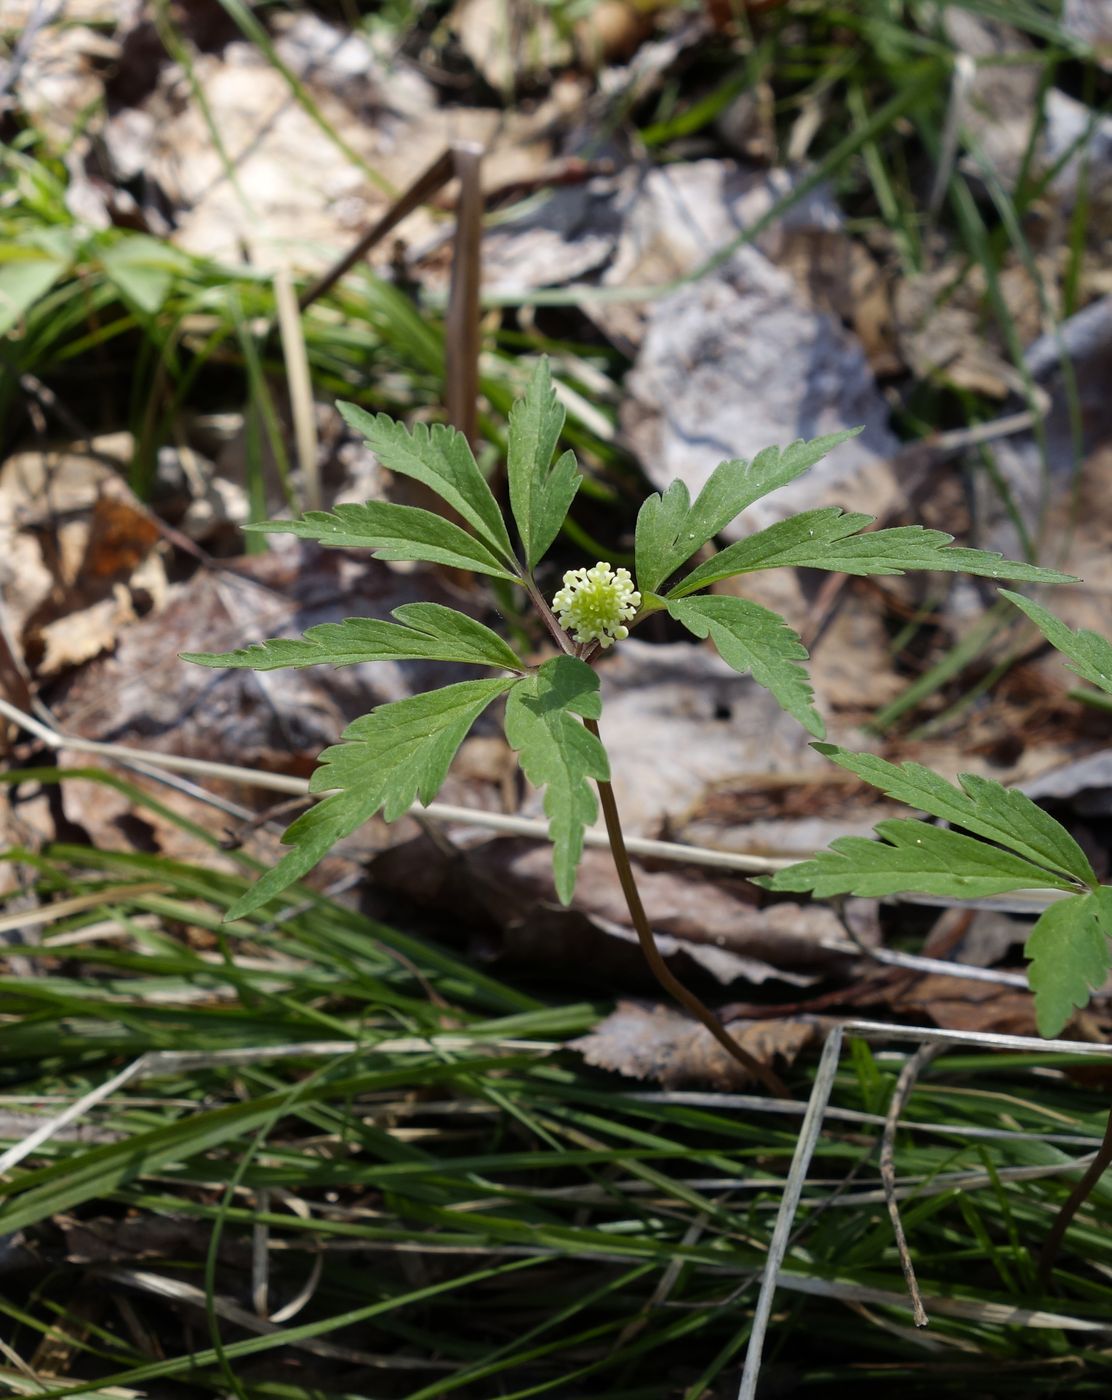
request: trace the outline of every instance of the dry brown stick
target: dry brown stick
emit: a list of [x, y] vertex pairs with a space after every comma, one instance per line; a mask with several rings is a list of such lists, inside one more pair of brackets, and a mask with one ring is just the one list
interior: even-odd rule
[[299, 307], [303, 311], [327, 292], [405, 217], [430, 199], [440, 188], [451, 180], [456, 173], [455, 153], [450, 149], [443, 152], [410, 187], [401, 194], [374, 225], [360, 238], [354, 246], [299, 296]]
[[[599, 779], [597, 784], [612, 855], [626, 902], [644, 956], [657, 981], [702, 1024], [732, 1057], [779, 1098], [791, 1098], [786, 1085], [770, 1067], [762, 1064], [731, 1037], [719, 1020], [669, 969], [658, 949], [641, 900], [627, 852], [613, 788], [610, 781]], [[598, 726], [594, 719], [584, 718], [584, 725], [596, 738], [600, 738]]]
[[929, 1320], [923, 1304], [900, 1216], [895, 1194], [896, 1186], [894, 1159], [894, 1144], [899, 1118], [904, 1109], [922, 1069], [945, 1048], [938, 1044], [922, 1045], [907, 1062], [900, 1074], [889, 1105], [881, 1142], [880, 1169], [886, 1203], [893, 1227], [898, 1252], [913, 1310], [913, 1316], [916, 1327], [926, 1327]]
[[482, 147], [475, 143], [459, 143], [452, 150], [453, 166], [459, 182], [450, 289], [445, 325], [445, 405], [449, 422], [474, 446], [477, 435], [477, 408], [479, 379], [481, 248], [483, 203], [481, 185]]
[[1085, 1173], [1059, 1212], [1040, 1253], [1037, 1278], [1041, 1289], [1046, 1291], [1062, 1240], [1073, 1218], [1103, 1174], [1112, 1164], [1112, 1111], [1110, 1111], [1102, 1143]]

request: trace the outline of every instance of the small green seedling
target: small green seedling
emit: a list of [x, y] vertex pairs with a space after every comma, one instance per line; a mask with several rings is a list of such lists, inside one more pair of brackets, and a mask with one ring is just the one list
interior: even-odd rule
[[[604, 562], [567, 572], [550, 605], [533, 575], [562, 528], [582, 480], [572, 451], [555, 457], [565, 415], [543, 359], [509, 419], [507, 476], [516, 543], [464, 436], [447, 426], [413, 428], [343, 403], [339, 409], [390, 471], [418, 480], [443, 500], [455, 519], [417, 507], [375, 501], [247, 528], [298, 535], [332, 547], [365, 548], [381, 559], [431, 562], [494, 577], [522, 589], [551, 635], [559, 654], [530, 666], [492, 629], [450, 607], [425, 602], [398, 607], [391, 621], [359, 618], [313, 627], [299, 640], [279, 638], [225, 654], [192, 654], [184, 658], [207, 666], [257, 669], [421, 658], [469, 664], [493, 674], [379, 706], [347, 727], [339, 744], [324, 750], [309, 787], [326, 796], [284, 833], [291, 850], [228, 913], [234, 919], [258, 910], [303, 876], [336, 844], [381, 810], [388, 822], [434, 798], [462, 741], [480, 714], [504, 696], [504, 730], [528, 780], [545, 791], [556, 889], [563, 903], [571, 902], [586, 828], [597, 819], [600, 797], [611, 847], [640, 942], [657, 976], [735, 1056], [778, 1091], [783, 1086], [741, 1050], [706, 1008], [672, 976], [655, 949], [626, 854], [598, 722], [602, 710], [596, 659], [654, 612], [666, 611], [697, 638], [710, 640], [731, 668], [750, 675], [819, 741], [825, 734], [805, 668], [807, 649], [781, 616], [750, 600], [706, 592], [715, 582], [758, 570], [792, 565], [864, 576], [939, 569], [1042, 585], [1070, 581], [1066, 575], [952, 544], [952, 535], [916, 526], [868, 530], [872, 517], [824, 507], [789, 518], [719, 550], [685, 573], [690, 561], [748, 506], [807, 471], [854, 433], [841, 432], [719, 464], [693, 503], [681, 480], [644, 501], [635, 524], [635, 577]], [[878, 842], [853, 837], [765, 882], [770, 888], [827, 895], [917, 893], [971, 897], [1020, 889], [1050, 889], [1064, 896], [1037, 921], [1029, 944], [1040, 1029], [1054, 1035], [1106, 974], [1112, 925], [1112, 890], [1100, 886], [1083, 852], [1065, 830], [1024, 795], [969, 775], [956, 787], [917, 764], [898, 766], [819, 743], [831, 759], [948, 826], [908, 820], [881, 823]], [[1036, 604], [1009, 594], [1066, 651], [1082, 674], [1108, 689], [1112, 649], [1087, 633], [1063, 645]]]

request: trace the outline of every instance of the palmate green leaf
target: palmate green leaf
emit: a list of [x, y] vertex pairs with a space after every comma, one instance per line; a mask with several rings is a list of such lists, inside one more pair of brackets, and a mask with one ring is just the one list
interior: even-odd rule
[[531, 571], [545, 554], [558, 533], [582, 481], [573, 452], [566, 452], [552, 465], [552, 457], [564, 424], [565, 412], [554, 391], [547, 358], [540, 359], [524, 398], [513, 405], [509, 417], [507, 472], [511, 507], [526, 557], [526, 565]]
[[668, 612], [698, 638], [710, 637], [722, 658], [738, 672], [752, 674], [753, 679], [770, 691], [784, 710], [797, 719], [811, 733], [821, 738], [825, 732], [823, 721], [813, 707], [813, 693], [807, 673], [799, 662], [807, 659], [808, 653], [800, 638], [779, 615], [751, 601], [725, 595], [675, 600], [668, 603]]
[[750, 461], [739, 459], [724, 461], [715, 468], [692, 505], [686, 484], [682, 480], [673, 481], [663, 494], [654, 493], [645, 500], [637, 517], [635, 544], [637, 582], [642, 592], [656, 592], [665, 580], [748, 506], [809, 470], [835, 447], [863, 431], [860, 427], [807, 441], [797, 440], [784, 449], [770, 446]]
[[418, 798], [424, 805], [432, 801], [443, 782], [452, 759], [477, 716], [497, 697], [521, 681], [511, 678], [463, 682], [380, 706], [348, 725], [339, 744], [325, 749], [310, 782], [311, 793], [337, 790], [296, 820], [282, 837], [293, 849], [228, 911], [228, 920], [242, 917], [258, 909], [310, 870], [337, 843], [382, 809], [386, 821], [396, 821]]
[[264, 522], [242, 528], [265, 533], [287, 533], [318, 541], [327, 547], [360, 547], [372, 549], [376, 558], [432, 562], [516, 581], [516, 577], [482, 542], [457, 525], [434, 513], [420, 508], [384, 502], [373, 501], [362, 504], [338, 504], [332, 512], [313, 511], [296, 520]]
[[536, 787], [545, 789], [544, 807], [550, 821], [555, 881], [560, 901], [569, 904], [574, 892], [577, 867], [582, 854], [584, 829], [597, 818], [597, 801], [590, 779], [609, 779], [608, 761], [602, 743], [581, 724], [577, 716], [597, 719], [601, 712], [598, 677], [586, 663], [567, 655], [545, 662], [538, 671], [514, 687], [506, 704], [505, 731], [510, 746], [519, 752], [523, 774]]
[[418, 480], [438, 494], [473, 528], [480, 539], [507, 564], [514, 565], [514, 553], [500, 508], [478, 466], [466, 438], [454, 428], [439, 423], [430, 427], [419, 423], [411, 430], [384, 414], [373, 415], [350, 403], [340, 401], [337, 406], [345, 421], [363, 437], [386, 470]]
[[1092, 631], [1085, 629], [1073, 630], [1046, 609], [1026, 597], [1002, 588], [1000, 593], [1023, 611], [1040, 630], [1051, 645], [1065, 656], [1072, 671], [1108, 693], [1112, 693], [1112, 642]]
[[1040, 916], [1027, 940], [1025, 955], [1030, 961], [1028, 979], [1035, 996], [1036, 1016], [1039, 1032], [1048, 1038], [1058, 1035], [1071, 1018], [1074, 1009], [1087, 1005], [1091, 991], [1103, 986], [1112, 964], [1112, 888], [1103, 887], [1096, 891], [1054, 903]]
[[524, 672], [525, 664], [497, 634], [481, 623], [453, 609], [438, 604], [416, 603], [401, 605], [391, 613], [398, 622], [354, 617], [341, 622], [322, 624], [309, 628], [302, 639], [273, 639], [225, 654], [184, 653], [184, 660], [212, 667], [245, 668], [259, 671], [324, 664], [340, 666], [372, 661], [418, 659], [461, 662]]
[[829, 849], [760, 881], [773, 891], [810, 892], [820, 898], [849, 894], [876, 898], [902, 893], [979, 898], [1023, 889], [1052, 888], [1071, 890], [1076, 887], [1024, 859], [969, 836], [911, 819], [892, 819], [878, 823], [875, 830], [880, 840], [849, 836], [835, 839]]
[[[832, 745], [816, 744], [815, 749], [896, 800], [1006, 847], [1047, 871], [1094, 889], [1098, 883], [1093, 868], [1079, 845], [1061, 824], [1021, 792], [973, 774], [960, 774], [958, 787], [922, 765], [911, 762], [896, 765], [874, 755], [850, 752]], [[1070, 887], [1058, 879], [1049, 887]]]
[[1072, 576], [1005, 559], [997, 553], [952, 546], [953, 535], [912, 525], [865, 532], [874, 518], [833, 507], [810, 511], [778, 523], [725, 548], [669, 591], [668, 598], [682, 597], [722, 579], [739, 574], [781, 566], [801, 566], [856, 575], [899, 574], [911, 569], [962, 572], [993, 578], [1046, 583], [1074, 582]]

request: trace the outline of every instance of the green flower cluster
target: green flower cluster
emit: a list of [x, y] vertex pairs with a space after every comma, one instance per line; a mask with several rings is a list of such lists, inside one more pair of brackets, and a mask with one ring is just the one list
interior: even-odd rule
[[600, 561], [592, 568], [566, 571], [563, 578], [564, 587], [556, 593], [553, 599], [554, 610], [561, 625], [581, 644], [597, 641], [604, 648], [628, 636], [628, 629], [624, 624], [633, 619], [641, 605], [641, 594], [634, 588], [630, 572], [623, 567], [614, 571], [608, 563]]

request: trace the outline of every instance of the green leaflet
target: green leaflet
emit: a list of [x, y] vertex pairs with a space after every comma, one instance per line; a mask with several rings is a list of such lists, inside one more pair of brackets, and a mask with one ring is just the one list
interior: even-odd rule
[[442, 497], [475, 531], [491, 551], [510, 564], [514, 564], [514, 553], [500, 509], [476, 462], [466, 438], [454, 428], [439, 423], [431, 427], [418, 423], [411, 432], [402, 424], [383, 414], [373, 415], [350, 403], [339, 402], [337, 406], [345, 421], [365, 438], [367, 444], [389, 471], [418, 480]]
[[1097, 633], [1086, 629], [1073, 630], [1046, 609], [1029, 599], [1006, 589], [999, 589], [1000, 593], [1026, 614], [1053, 646], [1067, 658], [1070, 670], [1108, 693], [1112, 693], [1112, 643]]
[[24, 242], [9, 241], [5, 251], [6, 256], [0, 264], [0, 335], [4, 335], [70, 270], [79, 245], [72, 229], [63, 227], [43, 228]]
[[894, 819], [879, 822], [875, 829], [880, 840], [849, 836], [835, 839], [828, 850], [759, 881], [774, 891], [812, 892], [819, 899], [848, 893], [872, 898], [903, 893], [979, 898], [1021, 889], [1048, 888], [1071, 890], [1075, 887], [1027, 860], [969, 836], [910, 819]]
[[900, 574], [909, 569], [963, 572], [994, 578], [1047, 583], [1073, 582], [1072, 576], [1026, 564], [1007, 561], [996, 553], [952, 546], [953, 535], [915, 525], [859, 533], [873, 520], [864, 514], [846, 514], [834, 507], [810, 511], [780, 522], [727, 547], [698, 568], [668, 592], [670, 598], [681, 597], [732, 575], [781, 566], [800, 566], [856, 575]]
[[155, 315], [161, 310], [172, 287], [175, 276], [188, 272], [192, 265], [190, 260], [176, 249], [161, 240], [139, 233], [130, 233], [117, 237], [107, 233], [97, 238], [99, 256], [106, 275], [124, 299], [144, 315]]
[[807, 673], [798, 663], [809, 656], [800, 638], [779, 615], [751, 601], [724, 595], [669, 601], [668, 612], [698, 638], [710, 637], [722, 658], [738, 672], [751, 673], [755, 681], [769, 690], [783, 709], [797, 719], [811, 733], [821, 738], [825, 732], [823, 721], [813, 707], [813, 693]]
[[516, 402], [510, 411], [507, 458], [507, 472], [511, 507], [523, 545], [528, 569], [532, 570], [547, 551], [560, 529], [582, 480], [573, 452], [566, 452], [550, 467], [564, 422], [565, 412], [553, 389], [547, 358], [542, 358], [538, 364], [524, 398]]
[[527, 667], [497, 634], [481, 623], [453, 609], [438, 604], [416, 603], [401, 605], [391, 613], [399, 622], [353, 617], [339, 623], [322, 624], [309, 628], [302, 639], [273, 639], [225, 654], [183, 653], [181, 659], [212, 667], [247, 668], [259, 671], [322, 664], [339, 666], [371, 661], [417, 659], [461, 662], [523, 672]]
[[298, 818], [285, 832], [283, 840], [293, 848], [229, 909], [227, 919], [237, 919], [258, 909], [305, 874], [339, 841], [346, 837], [381, 809], [387, 822], [396, 820], [418, 799], [427, 806], [442, 784], [452, 759], [477, 716], [497, 697], [521, 681], [508, 678], [465, 682], [380, 706], [346, 727], [340, 744], [325, 749], [309, 784], [312, 793], [339, 789]]
[[749, 505], [801, 475], [837, 446], [863, 430], [856, 428], [807, 441], [798, 440], [785, 448], [769, 447], [750, 461], [743, 459], [724, 461], [714, 469], [692, 506], [686, 484], [679, 480], [673, 482], [662, 495], [654, 492], [643, 504], [637, 517], [635, 542], [637, 582], [642, 592], [657, 592], [666, 579]]
[[1050, 1037], [1058, 1035], [1072, 1017], [1073, 1010], [1087, 1005], [1090, 993], [1103, 985], [1112, 963], [1112, 888], [1103, 887], [1091, 893], [1060, 901], [1047, 908], [1037, 921], [1028, 938], [1025, 953], [1030, 962], [1028, 978], [1035, 995], [1037, 1025], [1041, 1034]]
[[457, 525], [434, 513], [416, 507], [373, 501], [362, 504], [340, 504], [331, 512], [313, 511], [296, 520], [267, 522], [243, 528], [267, 533], [288, 533], [315, 540], [328, 547], [360, 547], [372, 549], [376, 558], [433, 562], [516, 581], [516, 576], [479, 540]]
[[601, 712], [598, 677], [586, 663], [567, 655], [544, 662], [537, 672], [516, 685], [508, 697], [504, 728], [509, 745], [519, 752], [522, 771], [535, 788], [546, 788], [544, 806], [550, 821], [556, 887], [561, 903], [570, 904], [574, 891], [577, 867], [582, 854], [584, 829], [597, 818], [597, 800], [590, 779], [609, 779], [608, 761], [601, 742], [582, 725], [577, 716], [597, 719]]
[[[931, 770], [911, 761], [896, 765], [870, 754], [855, 754], [832, 745], [818, 744], [813, 746], [838, 764], [897, 800], [1006, 847], [1044, 869], [1095, 889], [1097, 878], [1084, 852], [1062, 825], [1021, 792], [972, 774], [959, 774], [959, 786], [955, 786]], [[1062, 888], [1060, 880], [1039, 882]]]

